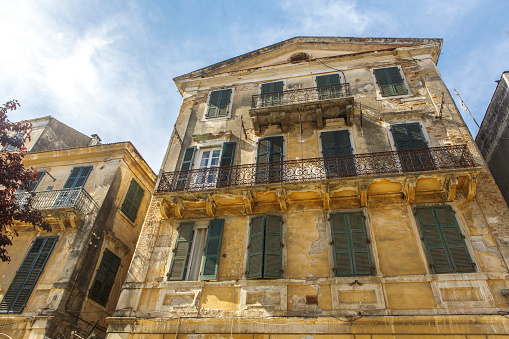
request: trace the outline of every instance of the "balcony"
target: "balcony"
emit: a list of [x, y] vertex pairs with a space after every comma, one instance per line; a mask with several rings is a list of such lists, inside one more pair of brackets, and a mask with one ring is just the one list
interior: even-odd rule
[[250, 112], [249, 111], [256, 133], [260, 135], [262, 127], [272, 125], [281, 125], [282, 132], [286, 132], [289, 124], [294, 123], [316, 122], [318, 128], [322, 128], [326, 119], [344, 118], [346, 124], [351, 125], [353, 117], [353, 98], [350, 93], [350, 88], [349, 83], [346, 83], [337, 85], [290, 90], [277, 93], [273, 93], [253, 96]]
[[184, 171], [168, 172], [163, 173], [156, 193], [187, 191], [195, 191], [222, 188], [298, 182], [319, 181], [332, 179], [392, 174], [400, 174], [414, 172], [469, 168], [476, 166], [471, 154], [466, 145], [456, 145], [413, 150], [359, 154], [344, 156], [298, 160], [258, 164], [251, 164]]
[[70, 227], [77, 228], [78, 224], [97, 206], [95, 202], [85, 189], [81, 188], [75, 188], [73, 189], [67, 189], [32, 192], [28, 192], [15, 194], [16, 203], [22, 206], [27, 203], [28, 199], [32, 196], [31, 204], [33, 208], [40, 211], [48, 222], [57, 224], [63, 229]]

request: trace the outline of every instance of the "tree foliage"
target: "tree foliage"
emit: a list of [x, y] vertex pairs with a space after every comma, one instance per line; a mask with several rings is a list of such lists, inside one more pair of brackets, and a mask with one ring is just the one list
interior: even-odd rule
[[7, 251], [7, 246], [11, 246], [13, 238], [18, 235], [16, 230], [12, 227], [16, 221], [30, 224], [42, 230], [51, 231], [50, 226], [44, 220], [40, 212], [32, 208], [32, 199], [35, 194], [31, 193], [28, 199], [21, 204], [17, 204], [15, 192], [28, 192], [30, 189], [30, 184], [38, 179], [36, 169], [24, 167], [22, 160], [26, 153], [25, 142], [30, 140], [31, 124], [24, 122], [13, 123], [8, 120], [7, 113], [15, 110], [20, 106], [17, 100], [11, 100], [0, 107], [0, 149], [3, 150], [0, 154], [0, 261], [11, 261]]

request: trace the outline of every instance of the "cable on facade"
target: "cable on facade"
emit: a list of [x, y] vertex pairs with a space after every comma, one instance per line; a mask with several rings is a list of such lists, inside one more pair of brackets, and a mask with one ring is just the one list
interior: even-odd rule
[[327, 65], [318, 58], [315, 60], [317, 60], [325, 66], [332, 69], [336, 70], [342, 73], [344, 80], [345, 84], [346, 82], [346, 78], [345, 73], [341, 70]]

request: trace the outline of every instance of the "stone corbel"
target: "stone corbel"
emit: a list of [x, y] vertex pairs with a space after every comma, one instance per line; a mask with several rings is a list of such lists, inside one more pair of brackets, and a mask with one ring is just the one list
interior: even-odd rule
[[64, 213], [59, 213], [57, 217], [57, 221], [59, 226], [61, 230], [65, 230], [65, 222], [66, 214]]
[[365, 183], [359, 183], [359, 195], [360, 203], [361, 207], [366, 207], [368, 203], [368, 195], [369, 185]]
[[467, 190], [467, 200], [469, 201], [473, 200], [476, 194], [476, 185], [478, 181], [478, 179], [477, 175], [468, 175]]
[[175, 215], [177, 218], [182, 219], [183, 217], [184, 205], [181, 199], [177, 197], [176, 197], [172, 199], [171, 204], [172, 204], [174, 209]]
[[416, 181], [414, 178], [410, 178], [405, 181], [404, 195], [407, 202], [407, 203], [412, 204], [415, 202], [415, 197]]
[[330, 208], [330, 199], [329, 186], [327, 185], [322, 185], [321, 188], [321, 194], [323, 205], [323, 209], [325, 210], [329, 210]]
[[277, 190], [277, 195], [280, 206], [281, 211], [286, 212], [288, 207], [287, 205], [287, 201], [286, 192], [284, 188], [281, 188]]
[[321, 108], [319, 107], [320, 108], [316, 108], [316, 120], [318, 129], [322, 129], [324, 124], [323, 123], [323, 113]]
[[254, 130], [256, 134], [256, 135], [260, 135], [261, 131], [258, 121], [258, 113], [256, 113], [256, 117], [252, 117], [252, 122]]
[[73, 213], [69, 213], [68, 212], [67, 217], [69, 220], [70, 224], [73, 229], [77, 229], [76, 215]]
[[447, 185], [446, 194], [447, 194], [446, 198], [449, 202], [454, 200], [456, 196], [456, 192], [458, 183], [458, 179], [454, 177], [452, 177], [447, 181]]
[[205, 203], [206, 211], [209, 217], [213, 217], [215, 216], [216, 206], [215, 202], [211, 193], [205, 197]]
[[249, 191], [243, 191], [242, 194], [243, 199], [246, 211], [247, 214], [251, 214], [253, 213], [254, 205], [254, 201], [252, 195]]
[[172, 216], [171, 213], [171, 208], [167, 201], [164, 199], [162, 199], [158, 201], [158, 203], [159, 207], [161, 216], [162, 216], [162, 219], [168, 219]]
[[281, 129], [283, 133], [287, 133], [288, 132], [289, 118], [286, 113], [287, 112], [282, 112], [280, 113]]

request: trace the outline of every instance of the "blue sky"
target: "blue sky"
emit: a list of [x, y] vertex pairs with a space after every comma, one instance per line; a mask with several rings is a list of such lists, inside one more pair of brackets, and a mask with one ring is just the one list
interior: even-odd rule
[[[509, 1], [452, 0], [402, 1], [309, 0], [207, 1], [143, 1], [91, 0], [55, 1], [33, 0], [5, 1], [0, 2], [0, 42], [3, 48], [0, 58], [0, 101], [18, 99], [22, 109], [11, 114], [11, 121], [50, 115], [88, 135], [96, 133], [106, 142], [131, 140], [153, 169], [158, 173], [182, 98], [171, 80], [175, 77], [217, 62], [296, 36], [393, 37], [444, 38], [444, 43], [438, 67], [450, 91], [456, 88], [480, 124], [502, 71], [508, 70], [509, 50]], [[474, 136], [478, 129], [466, 111], [462, 114]]]

